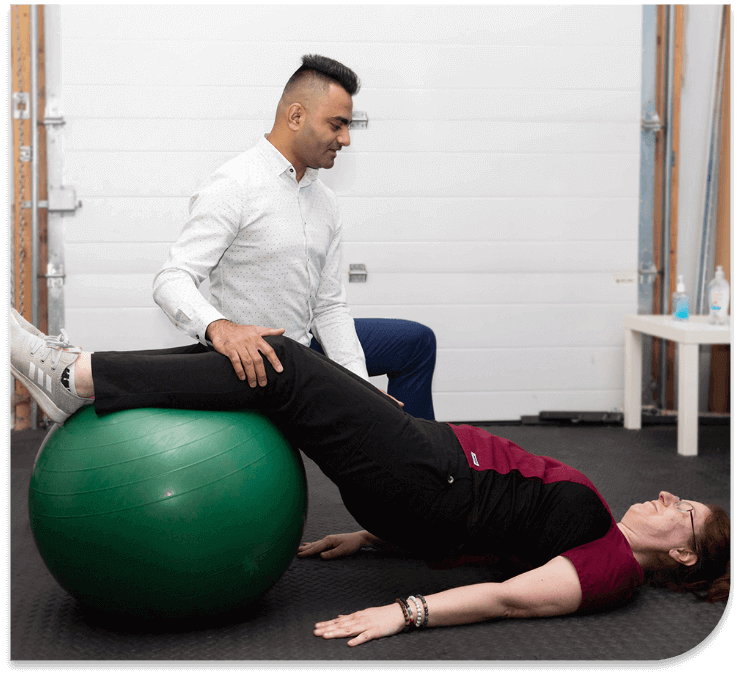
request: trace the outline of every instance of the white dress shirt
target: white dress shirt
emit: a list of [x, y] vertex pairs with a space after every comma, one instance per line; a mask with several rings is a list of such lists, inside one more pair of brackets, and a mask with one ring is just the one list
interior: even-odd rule
[[[204, 344], [207, 325], [220, 318], [242, 324], [285, 329], [285, 335], [308, 346], [313, 332], [329, 358], [368, 380], [364, 356], [345, 298], [345, 292], [340, 277], [340, 255], [341, 221], [336, 196], [317, 178], [318, 170], [308, 168], [298, 184], [293, 166], [264, 136], [254, 147], [228, 162], [210, 176], [190, 199], [188, 219], [179, 238], [171, 248], [167, 261], [154, 279], [153, 294], [156, 302], [179, 329]], [[210, 287], [210, 302], [206, 300], [197, 288], [208, 276]]]

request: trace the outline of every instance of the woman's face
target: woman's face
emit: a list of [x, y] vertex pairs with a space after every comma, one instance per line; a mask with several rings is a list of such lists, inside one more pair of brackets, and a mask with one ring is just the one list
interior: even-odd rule
[[676, 507], [680, 499], [669, 492], [661, 491], [657, 500], [633, 505], [627, 511], [621, 522], [630, 529], [643, 547], [666, 552], [674, 548], [686, 548], [694, 551], [693, 528], [696, 535], [702, 532], [705, 521], [710, 514], [710, 509], [705, 505], [695, 501], [683, 500], [682, 503], [689, 503], [693, 507], [692, 519], [689, 512], [682, 512]]

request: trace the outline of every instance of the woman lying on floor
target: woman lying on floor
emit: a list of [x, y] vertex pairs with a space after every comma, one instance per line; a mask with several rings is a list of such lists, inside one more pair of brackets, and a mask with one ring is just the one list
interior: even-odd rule
[[[413, 628], [471, 623], [501, 617], [549, 616], [608, 609], [627, 600], [647, 576], [656, 576], [675, 589], [694, 591], [710, 601], [727, 599], [730, 582], [730, 518], [721, 508], [679, 498], [663, 490], [655, 500], [631, 506], [618, 524], [586, 475], [549, 457], [531, 455], [514, 443], [470, 426], [459, 426], [413, 418], [381, 391], [320, 354], [282, 336], [266, 336], [264, 385], [252, 386], [237, 376], [229, 359], [204, 345], [156, 351], [83, 353], [61, 338], [46, 337], [14, 313], [11, 322], [11, 368], [49, 417], [61, 423], [82, 405], [93, 404], [98, 414], [139, 407], [164, 407], [190, 409], [259, 409], [338, 486], [347, 509], [366, 531], [332, 536], [300, 547], [298, 556], [351, 554], [361, 547], [381, 541], [428, 560], [489, 556], [518, 562], [522, 572], [505, 581], [469, 585], [425, 596], [415, 595], [317, 624], [314, 634], [326, 638], [350, 638], [350, 646]], [[51, 377], [44, 389], [33, 375], [40, 371]]]

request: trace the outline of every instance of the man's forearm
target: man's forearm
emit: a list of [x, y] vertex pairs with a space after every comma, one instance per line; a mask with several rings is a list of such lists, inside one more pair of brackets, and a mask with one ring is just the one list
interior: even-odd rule
[[224, 327], [229, 324], [234, 324], [228, 320], [224, 319], [218, 319], [209, 323], [206, 329], [205, 334], [205, 338], [212, 343], [214, 339], [214, 335], [218, 333], [220, 326]]
[[187, 272], [177, 269], [170, 268], [161, 271], [155, 278], [153, 285], [153, 298], [174, 325], [183, 332], [202, 343], [206, 343], [206, 334], [208, 326], [214, 321], [225, 319], [223, 315], [206, 301]]

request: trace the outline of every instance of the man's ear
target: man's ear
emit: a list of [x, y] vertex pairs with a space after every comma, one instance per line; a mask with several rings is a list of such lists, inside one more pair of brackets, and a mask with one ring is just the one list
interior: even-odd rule
[[287, 110], [286, 115], [288, 127], [293, 131], [297, 131], [299, 129], [305, 118], [306, 113], [304, 107], [299, 103], [292, 103]]

